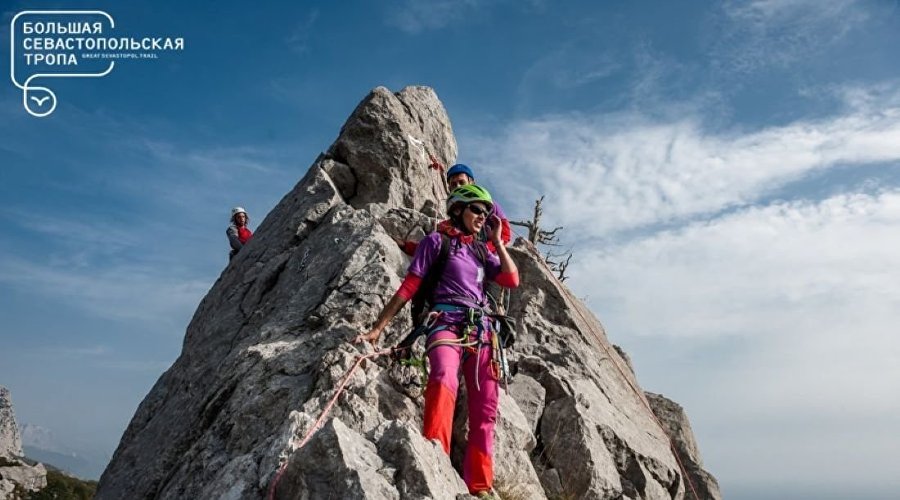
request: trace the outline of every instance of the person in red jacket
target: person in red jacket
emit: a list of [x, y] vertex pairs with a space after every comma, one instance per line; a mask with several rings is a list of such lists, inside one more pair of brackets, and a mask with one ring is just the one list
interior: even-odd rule
[[[464, 164], [454, 164], [447, 172], [447, 181], [448, 187], [451, 192], [457, 188], [466, 185], [475, 184], [474, 174], [471, 168]], [[504, 246], [508, 245], [511, 238], [511, 228], [507, 217], [498, 202], [494, 201], [491, 216], [497, 216], [500, 221], [500, 238]], [[398, 245], [407, 255], [414, 256], [418, 243], [413, 241], [405, 241], [395, 238]], [[450, 227], [451, 223], [449, 219], [438, 223], [438, 232], [444, 231]], [[493, 242], [487, 238], [483, 238], [486, 242], [488, 249], [493, 253], [497, 252]]]
[[231, 212], [231, 223], [227, 229], [226, 232], [231, 248], [229, 259], [232, 259], [248, 241], [252, 238], [253, 234], [248, 225], [249, 221], [249, 217], [246, 211], [241, 207], [234, 207]]

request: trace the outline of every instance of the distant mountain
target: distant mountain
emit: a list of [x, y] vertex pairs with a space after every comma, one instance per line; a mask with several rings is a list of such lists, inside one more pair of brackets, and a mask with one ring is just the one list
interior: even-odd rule
[[19, 426], [25, 455], [30, 458], [53, 466], [81, 479], [98, 480], [108, 462], [110, 457], [101, 452], [78, 449], [62, 442], [52, 430], [35, 424], [24, 423]]
[[59, 449], [60, 447], [54, 434], [51, 430], [41, 426], [29, 423], [23, 423], [19, 425], [19, 432], [22, 439], [23, 445], [35, 448], [41, 448], [46, 450]]
[[23, 448], [27, 457], [53, 467], [57, 468], [69, 474], [82, 479], [95, 480], [99, 479], [106, 465], [106, 460], [102, 461], [92, 460], [74, 453], [63, 453], [25, 445]]

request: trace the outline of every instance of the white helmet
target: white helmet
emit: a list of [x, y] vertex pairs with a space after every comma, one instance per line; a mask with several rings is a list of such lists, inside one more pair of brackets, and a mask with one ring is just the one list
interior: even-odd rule
[[245, 209], [239, 206], [232, 208], [231, 213], [231, 219], [233, 220], [235, 215], [242, 213], [248, 216], [249, 217]]

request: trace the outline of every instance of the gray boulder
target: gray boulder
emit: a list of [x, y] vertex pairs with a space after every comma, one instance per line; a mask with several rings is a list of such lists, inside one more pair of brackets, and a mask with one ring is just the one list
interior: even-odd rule
[[[391, 237], [420, 237], [434, 227], [447, 194], [442, 171], [430, 168], [430, 155], [447, 166], [456, 159], [456, 144], [447, 114], [434, 92], [426, 87], [409, 87], [396, 94], [378, 87], [357, 106], [328, 152], [316, 159], [306, 174], [260, 224], [252, 241], [232, 260], [200, 304], [187, 329], [181, 355], [161, 377], [138, 408], [98, 486], [97, 498], [264, 498], [276, 482], [275, 498], [466, 498], [466, 489], [454, 468], [460, 465], [420, 435], [422, 412], [421, 383], [414, 368], [397, 366], [371, 348], [347, 342], [368, 328], [399, 285], [409, 261]], [[581, 498], [684, 498], [684, 482], [666, 435], [656, 423], [632, 372], [608, 342], [599, 321], [551, 274], [530, 244], [519, 241], [512, 250], [524, 284], [512, 295], [511, 311], [519, 320], [519, 342], [510, 355], [516, 374], [502, 400], [495, 441], [496, 487], [504, 498], [542, 498], [565, 495]], [[405, 309], [387, 330], [381, 347], [396, 344], [411, 326]], [[300, 444], [342, 383], [346, 384], [323, 426], [301, 448]], [[460, 447], [465, 439], [465, 419], [461, 413], [453, 440]]]
[[7, 462], [8, 465], [0, 466], [0, 492], [8, 496], [0, 496], [0, 498], [7, 498], [10, 493], [16, 490], [17, 485], [21, 491], [36, 492], [47, 486], [47, 471], [43, 464], [38, 463], [34, 465], [30, 465], [22, 461], [11, 460], [17, 465], [12, 465]]

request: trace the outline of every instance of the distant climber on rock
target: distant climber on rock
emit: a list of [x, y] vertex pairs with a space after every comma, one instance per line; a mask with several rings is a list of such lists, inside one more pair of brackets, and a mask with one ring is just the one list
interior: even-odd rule
[[231, 249], [228, 259], [232, 259], [252, 237], [254, 233], [248, 228], [249, 216], [243, 207], [234, 207], [231, 211], [231, 223], [227, 229], [226, 234], [228, 238]]
[[[448, 188], [451, 192], [457, 188], [466, 185], [475, 184], [474, 174], [472, 170], [469, 166], [462, 164], [454, 164], [447, 172], [447, 182]], [[496, 215], [500, 219], [501, 235], [502, 244], [507, 245], [511, 238], [511, 230], [508, 218], [498, 203], [494, 202], [493, 207], [492, 215]], [[417, 242], [411, 241], [405, 241], [398, 238], [394, 238], [398, 245], [405, 253], [411, 256], [415, 254]], [[496, 253], [495, 244], [483, 235], [479, 235], [480, 239], [486, 241], [488, 248], [492, 253]], [[441, 226], [450, 226], [450, 220], [444, 220], [439, 223], [438, 229], [440, 230]]]
[[[477, 496], [490, 496], [493, 483], [493, 437], [499, 398], [500, 359], [496, 347], [499, 341], [489, 321], [485, 284], [489, 279], [508, 289], [519, 285], [518, 271], [502, 241], [499, 216], [490, 213], [494, 205], [488, 190], [473, 184], [465, 184], [453, 190], [447, 202], [448, 223], [420, 241], [402, 285], [383, 309], [371, 331], [356, 337], [353, 343], [375, 342], [403, 305], [413, 297], [426, 276], [431, 279], [430, 271], [441, 259], [443, 271], [437, 278], [429, 302], [433, 305], [430, 313], [425, 347], [430, 366], [429, 379], [425, 391], [424, 436], [439, 443], [449, 455], [454, 411], [461, 364], [464, 373], [468, 400], [469, 435], [463, 465], [463, 478], [470, 492]], [[489, 252], [485, 243], [475, 237], [485, 226], [497, 253]]]

